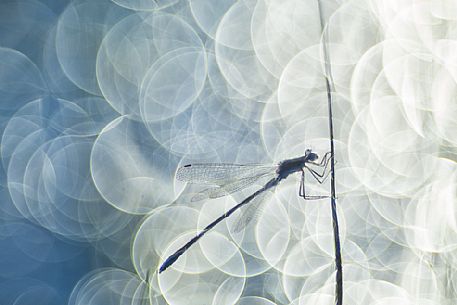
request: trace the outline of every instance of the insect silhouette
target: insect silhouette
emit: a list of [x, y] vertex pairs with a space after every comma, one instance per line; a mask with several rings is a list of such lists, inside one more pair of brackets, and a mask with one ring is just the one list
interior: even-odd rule
[[[326, 153], [320, 162], [315, 161], [320, 157], [310, 149], [307, 149], [304, 155], [299, 157], [282, 161], [277, 166], [252, 164], [241, 165], [237, 164], [213, 163], [208, 163], [188, 164], [178, 169], [176, 179], [192, 183], [209, 184], [214, 186], [200, 192], [191, 199], [195, 201], [211, 198], [218, 198], [241, 190], [253, 184], [260, 179], [269, 179], [263, 187], [259, 189], [239, 203], [220, 216], [208, 225], [194, 237], [165, 260], [159, 269], [159, 273], [163, 272], [170, 266], [195, 243], [210, 230], [220, 222], [231, 215], [237, 210], [246, 205], [248, 205], [235, 223], [234, 232], [241, 232], [255, 217], [258, 212], [268, 190], [272, 190], [283, 180], [293, 173], [301, 173], [301, 177], [299, 189], [299, 196], [307, 200], [317, 200], [329, 197], [327, 196], [311, 196], [306, 194], [305, 181], [305, 170], [311, 174], [318, 183], [323, 184], [329, 173], [328, 169], [329, 161], [333, 158], [330, 152]], [[313, 167], [322, 169], [320, 172]]]

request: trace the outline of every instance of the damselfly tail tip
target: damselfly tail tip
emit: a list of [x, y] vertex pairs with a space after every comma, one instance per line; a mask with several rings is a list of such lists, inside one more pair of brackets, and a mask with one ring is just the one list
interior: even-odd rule
[[160, 274], [166, 270], [170, 265], [168, 262], [169, 261], [165, 261], [160, 267], [159, 270], [159, 274]]
[[159, 274], [166, 270], [167, 268], [173, 264], [184, 251], [177, 251], [177, 252], [168, 257], [163, 263], [160, 267], [159, 270]]
[[167, 269], [168, 266], [164, 263], [160, 266], [159, 270], [159, 274], [160, 274]]

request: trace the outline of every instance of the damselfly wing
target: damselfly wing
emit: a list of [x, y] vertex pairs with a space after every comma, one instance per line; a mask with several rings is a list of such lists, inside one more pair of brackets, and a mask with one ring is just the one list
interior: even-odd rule
[[[261, 181], [268, 181], [276, 175], [277, 165], [248, 164], [246, 165], [221, 163], [212, 163], [202, 164], [198, 163], [186, 165], [178, 169], [176, 176], [178, 180], [190, 183], [212, 185], [212, 186], [201, 191], [194, 195], [191, 200], [193, 202], [208, 199], [212, 199], [222, 197], [240, 191]], [[244, 208], [237, 218], [234, 222], [233, 232], [237, 233], [242, 231], [250, 222], [257, 220], [262, 211], [262, 203], [264, 203], [267, 196], [270, 192], [263, 192], [252, 200], [248, 207]]]

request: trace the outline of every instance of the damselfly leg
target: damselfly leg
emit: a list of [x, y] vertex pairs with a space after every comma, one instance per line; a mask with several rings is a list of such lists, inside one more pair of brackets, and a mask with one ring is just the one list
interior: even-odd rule
[[306, 165], [305, 166], [305, 167], [320, 184], [323, 184], [328, 177], [331, 171], [328, 170], [329, 165], [330, 161], [333, 157], [330, 152], [327, 152], [324, 156], [320, 163], [309, 163], [320, 167], [323, 167], [322, 173], [320, 173], [316, 170]]
[[322, 159], [319, 163], [315, 162], [307, 162], [314, 165], [315, 165], [319, 167], [327, 167], [331, 158], [332, 158], [331, 153], [332, 152], [329, 152], [325, 153]]
[[[319, 167], [323, 167], [322, 173], [320, 173], [316, 170], [305, 165], [305, 167], [319, 184], [323, 184], [328, 177], [330, 172], [328, 169], [329, 162], [333, 156], [331, 156], [331, 152], [327, 152], [319, 163], [309, 162], [309, 163]], [[307, 195], [305, 188], [304, 169], [301, 172], [301, 178], [299, 192], [299, 196], [307, 200], [316, 200], [320, 199], [329, 198], [329, 196], [323, 196]]]
[[304, 172], [302, 169], [301, 179], [299, 189], [299, 196], [305, 199], [306, 200], [317, 200], [327, 198], [329, 198], [329, 196], [319, 195], [307, 195], [306, 192], [304, 178]]

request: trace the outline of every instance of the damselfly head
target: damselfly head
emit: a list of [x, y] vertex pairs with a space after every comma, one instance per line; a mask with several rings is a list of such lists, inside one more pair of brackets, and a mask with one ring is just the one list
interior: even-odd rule
[[318, 159], [318, 155], [315, 153], [313, 153], [311, 149], [306, 149], [305, 152], [305, 156], [306, 156], [308, 161], [314, 161]]

